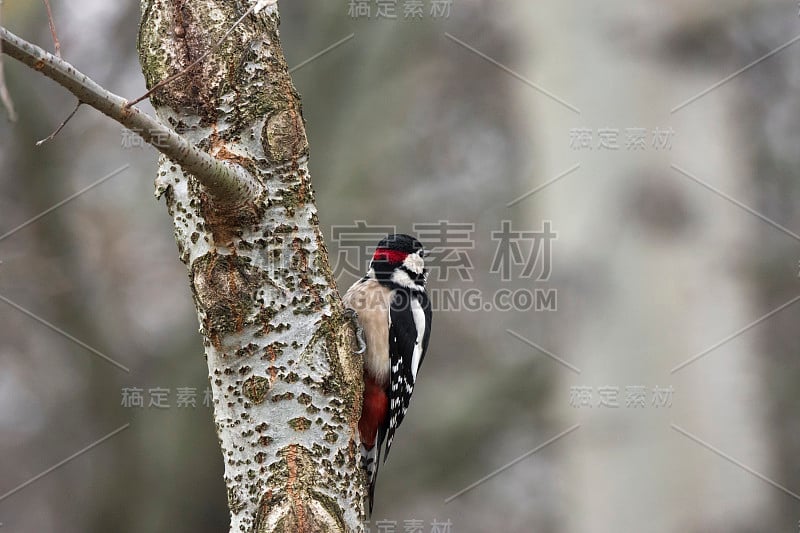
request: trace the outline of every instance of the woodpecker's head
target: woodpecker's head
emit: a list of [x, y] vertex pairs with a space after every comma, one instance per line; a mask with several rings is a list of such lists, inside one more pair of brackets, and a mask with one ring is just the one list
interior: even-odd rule
[[427, 272], [423, 258], [425, 254], [422, 244], [414, 237], [404, 234], [390, 234], [379, 242], [372, 258], [368, 275], [385, 284], [396, 285], [414, 290], [423, 291], [425, 287]]

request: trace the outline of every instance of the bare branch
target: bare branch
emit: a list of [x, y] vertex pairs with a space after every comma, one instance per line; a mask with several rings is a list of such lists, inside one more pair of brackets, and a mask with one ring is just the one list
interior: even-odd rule
[[68, 90], [80, 101], [98, 110], [138, 134], [147, 142], [191, 174], [218, 200], [226, 202], [241, 202], [259, 196], [262, 191], [260, 183], [238, 165], [217, 159], [193, 145], [169, 127], [135, 107], [126, 107], [127, 100], [108, 91], [67, 62], [11, 33], [5, 27], [0, 27], [0, 41], [2, 52], [40, 72]]
[[[2, 41], [0, 38], [0, 101], [6, 109], [9, 116], [9, 120], [16, 123], [17, 117], [16, 112], [5, 82], [3, 63], [3, 56]], [[0, 0], [0, 27], [2, 27], [2, 13], [3, 1]]]
[[81, 101], [78, 101], [77, 105], [64, 121], [62, 121], [55, 131], [45, 138], [36, 142], [36, 146], [39, 146], [53, 139], [65, 126], [70, 119], [75, 115], [82, 103]]
[[55, 54], [57, 57], [61, 58], [60, 43], [57, 34], [50, 4], [49, 0], [44, 0], [47, 12], [49, 26], [54, 44]]

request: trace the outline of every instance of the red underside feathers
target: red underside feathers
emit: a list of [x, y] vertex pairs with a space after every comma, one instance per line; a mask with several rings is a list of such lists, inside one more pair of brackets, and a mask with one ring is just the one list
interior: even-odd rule
[[368, 449], [373, 448], [376, 440], [378, 429], [385, 420], [388, 414], [388, 398], [383, 388], [369, 377], [365, 375], [365, 386], [361, 418], [358, 425], [362, 444]]

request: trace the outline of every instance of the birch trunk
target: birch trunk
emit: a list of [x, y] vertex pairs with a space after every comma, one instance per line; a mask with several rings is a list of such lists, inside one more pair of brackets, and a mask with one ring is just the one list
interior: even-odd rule
[[[581, 416], [580, 438], [565, 441], [558, 450], [564, 454], [564, 530], [602, 533], [645, 530], [649, 532], [758, 530], [751, 518], [771, 516], [775, 491], [762, 481], [725, 461], [673, 429], [675, 423], [760, 472], [772, 472], [764, 411], [756, 399], [765, 397], [762, 366], [753, 334], [742, 336], [676, 373], [670, 370], [760, 315], [747, 298], [751, 289], [741, 274], [743, 251], [750, 249], [757, 227], [749, 216], [669, 167], [674, 163], [740, 199], [753, 164], [743, 148], [733, 84], [674, 114], [669, 109], [725, 77], [727, 68], [695, 70], [665, 60], [667, 37], [708, 21], [716, 8], [710, 4], [682, 2], [672, 6], [672, 18], [662, 17], [655, 3], [638, 10], [617, 9], [599, 10], [591, 17], [581, 16], [583, 8], [556, 2], [520, 5], [519, 20], [537, 20], [526, 47], [559, 50], [518, 66], [582, 109], [580, 117], [518, 85], [521, 102], [537, 101], [536, 115], [529, 115], [530, 136], [542, 140], [542, 158], [530, 175], [552, 176], [580, 160], [581, 169], [526, 205], [532, 209], [547, 202], [547, 214], [558, 222], [560, 263], [567, 265], [592, 265], [586, 280], [599, 290], [591, 295], [574, 293], [584, 315], [578, 327], [570, 321], [556, 353], [571, 354], [582, 375], [560, 374], [559, 397], [568, 398], [571, 385], [593, 386], [595, 407], [577, 410], [562, 401], [564, 416]], [[641, 410], [625, 408], [625, 386], [674, 387], [674, 406], [656, 409], [650, 403]], [[624, 149], [625, 131], [629, 126], [648, 129], [647, 149], [637, 152]], [[569, 141], [570, 128], [589, 127], [594, 133], [593, 150], [573, 150]], [[620, 128], [619, 151], [599, 150], [597, 133], [600, 128]], [[674, 127], [674, 148], [657, 151], [651, 144], [652, 129]], [[598, 408], [598, 387], [619, 386], [619, 409]], [[628, 38], [609, 40], [609, 27]], [[737, 8], [742, 2], [731, 2], [720, 14]]]
[[[186, 264], [203, 337], [214, 401], [214, 416], [222, 450], [231, 520], [230, 532], [287, 532], [360, 531], [364, 513], [356, 431], [361, 399], [361, 359], [352, 353], [353, 337], [335, 286], [318, 220], [307, 164], [308, 150], [299, 97], [291, 82], [279, 40], [277, 6], [246, 17], [217, 50], [184, 77], [154, 93], [151, 100], [160, 118], [212, 155], [244, 169], [259, 181], [263, 190], [245, 201], [219, 200], [165, 156], [160, 159], [155, 195], [164, 196], [174, 223], [180, 258]], [[148, 87], [180, 71], [213, 46], [249, 7], [248, 3], [217, 0], [143, 0], [138, 52]]]

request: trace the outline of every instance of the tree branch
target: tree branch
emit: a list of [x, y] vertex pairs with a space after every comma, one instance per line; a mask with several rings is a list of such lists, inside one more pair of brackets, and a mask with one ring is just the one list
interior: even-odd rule
[[150, 144], [195, 177], [216, 199], [224, 202], [237, 203], [257, 197], [262, 191], [260, 183], [236, 163], [229, 163], [216, 158], [194, 146], [179, 134], [156, 119], [134, 107], [126, 107], [125, 99], [106, 90], [67, 62], [11, 33], [6, 28], [0, 27], [0, 40], [2, 52], [36, 70], [65, 88], [82, 102], [98, 110], [141, 136]]
[[[6, 109], [9, 116], [9, 120], [12, 122], [16, 122], [17, 118], [13, 103], [10, 96], [5, 82], [2, 55], [2, 42], [0, 39], [0, 102]], [[0, 0], [0, 29], [2, 26], [2, 16], [3, 0]]]
[[82, 104], [83, 103], [79, 100], [76, 105], [74, 109], [70, 113], [49, 136], [36, 142], [35, 145], [39, 146], [54, 139], [72, 118], [75, 115]]
[[49, 26], [54, 45], [54, 50], [57, 57], [61, 58], [60, 43], [57, 34], [53, 16], [49, 0], [44, 0], [45, 5], [47, 13]]

